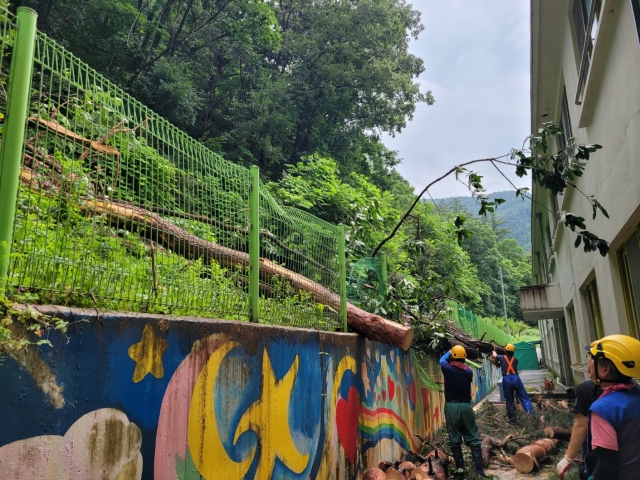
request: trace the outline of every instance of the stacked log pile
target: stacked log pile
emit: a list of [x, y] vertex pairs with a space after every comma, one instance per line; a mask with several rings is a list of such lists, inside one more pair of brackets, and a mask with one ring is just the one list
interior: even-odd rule
[[373, 468], [366, 471], [362, 480], [446, 480], [447, 476], [447, 468], [448, 460], [446, 455], [440, 450], [434, 450], [425, 456], [419, 454], [415, 452], [410, 452], [416, 460], [415, 462], [406, 461], [386, 462], [381, 462], [378, 468]]

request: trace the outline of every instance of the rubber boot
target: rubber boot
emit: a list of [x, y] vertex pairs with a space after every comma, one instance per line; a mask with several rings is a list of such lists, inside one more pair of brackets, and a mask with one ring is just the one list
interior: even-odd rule
[[459, 446], [451, 447], [451, 451], [454, 458], [456, 469], [455, 476], [461, 478], [464, 474], [464, 460], [462, 448], [459, 444]]
[[486, 477], [484, 471], [482, 455], [482, 451], [480, 445], [475, 447], [471, 447], [471, 451], [473, 459], [474, 464], [478, 475], [482, 477]]

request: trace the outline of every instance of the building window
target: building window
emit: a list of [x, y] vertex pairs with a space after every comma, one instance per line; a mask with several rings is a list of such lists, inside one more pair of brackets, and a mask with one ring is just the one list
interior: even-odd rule
[[632, 7], [637, 31], [638, 32], [639, 42], [640, 40], [640, 0], [631, 0]]
[[567, 308], [567, 316], [569, 321], [572, 340], [574, 350], [575, 358], [576, 363], [582, 363], [582, 350], [580, 347], [580, 343], [575, 316], [575, 310], [573, 304]]
[[604, 335], [604, 331], [599, 300], [596, 280], [594, 279], [586, 288], [584, 294], [589, 318], [592, 329], [593, 339], [594, 341], [603, 337]]
[[554, 195], [553, 192], [550, 192], [551, 201], [551, 205], [553, 210], [554, 233], [557, 232], [558, 223], [559, 219], [559, 215], [560, 207], [558, 201], [558, 195]]
[[582, 97], [584, 86], [591, 64], [594, 44], [600, 20], [601, 0], [574, 0], [573, 13], [576, 35], [576, 40], [580, 56], [580, 62], [578, 82], [575, 103], [579, 105], [582, 103]]
[[561, 144], [562, 149], [566, 149], [573, 141], [573, 136], [570, 117], [569, 112], [568, 102], [565, 88], [563, 88], [563, 92], [561, 110], [560, 127], [562, 131], [561, 140], [562, 146]]
[[640, 312], [638, 309], [640, 289], [640, 240], [637, 230], [625, 243], [622, 248], [618, 251], [618, 257], [626, 311], [630, 334], [636, 338], [640, 338]]

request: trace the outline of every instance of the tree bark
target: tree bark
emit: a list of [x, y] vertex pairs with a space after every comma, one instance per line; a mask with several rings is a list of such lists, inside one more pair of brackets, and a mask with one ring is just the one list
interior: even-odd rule
[[492, 437], [485, 437], [481, 442], [482, 457], [484, 468], [488, 467], [491, 457], [494, 454], [493, 449]]
[[553, 439], [555, 438], [561, 440], [570, 440], [572, 431], [571, 429], [560, 428], [556, 427], [548, 426], [543, 431], [547, 434], [549, 438]]
[[529, 473], [539, 466], [540, 462], [555, 452], [556, 447], [558, 440], [554, 439], [545, 438], [532, 442], [530, 445], [520, 448], [512, 458], [512, 462], [514, 466], [519, 473]]
[[447, 476], [447, 472], [444, 466], [442, 461], [438, 458], [433, 457], [429, 456], [427, 459], [427, 463], [422, 465], [421, 467], [424, 471], [424, 467], [427, 467], [427, 473], [433, 478], [437, 480], [446, 480]]

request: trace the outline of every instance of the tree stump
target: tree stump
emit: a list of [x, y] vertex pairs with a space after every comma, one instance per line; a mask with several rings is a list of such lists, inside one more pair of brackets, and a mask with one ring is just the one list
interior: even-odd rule
[[514, 466], [519, 473], [528, 473], [533, 472], [534, 468], [539, 467], [540, 462], [555, 452], [555, 450], [558, 440], [554, 439], [545, 438], [532, 442], [530, 445], [520, 448], [512, 458], [512, 462]]

